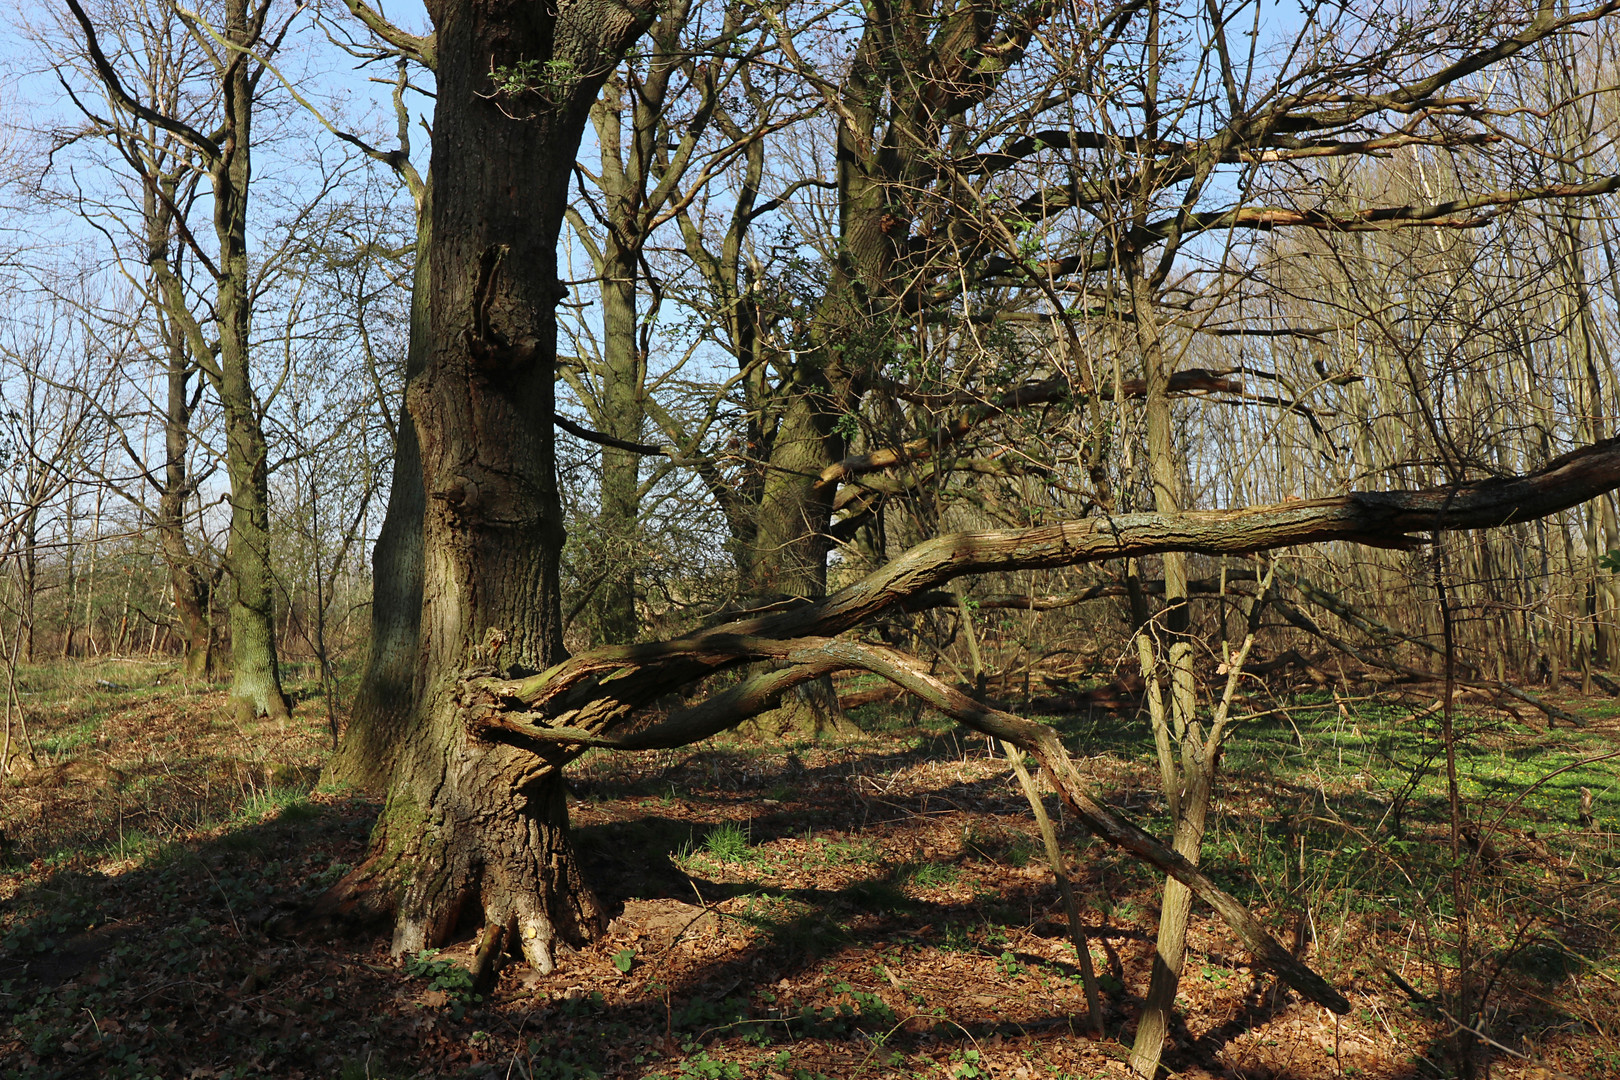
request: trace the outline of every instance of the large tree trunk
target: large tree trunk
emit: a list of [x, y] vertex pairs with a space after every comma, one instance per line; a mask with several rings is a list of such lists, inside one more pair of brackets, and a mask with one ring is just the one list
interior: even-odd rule
[[396, 910], [394, 949], [399, 954], [439, 944], [463, 925], [482, 925], [518, 945], [536, 970], [550, 971], [556, 941], [582, 938], [596, 929], [600, 912], [580, 876], [567, 838], [560, 755], [537, 755], [472, 736], [462, 709], [461, 683], [470, 669], [537, 672], [563, 659], [559, 572], [563, 530], [554, 464], [555, 305], [565, 293], [556, 276], [556, 247], [573, 162], [589, 101], [620, 53], [644, 27], [644, 14], [627, 5], [583, 0], [562, 10], [541, 3], [447, 1], [433, 5], [438, 54], [427, 366], [407, 390], [420, 446], [425, 499], [423, 593], [415, 699], [389, 761], [388, 801], [373, 834], [371, 858], [333, 891], [332, 903]]
[[[892, 278], [899, 254], [893, 212], [903, 197], [872, 174], [883, 175], [866, 144], [876, 126], [865, 64], [859, 58], [844, 87], [855, 114], [865, 118], [867, 141], [838, 125], [839, 252], [811, 328], [812, 346], [797, 356], [777, 393], [782, 402], [769, 441], [769, 458], [761, 486], [748, 561], [747, 590], [755, 596], [818, 599], [827, 594], [827, 559], [833, 545], [829, 531], [837, 485], [823, 481], [822, 473], [844, 457], [848, 447], [842, 419], [859, 406], [859, 375], [880, 370], [894, 344], [886, 332], [896, 289]], [[760, 716], [750, 727], [762, 731], [813, 733], [847, 726], [829, 678], [794, 689], [778, 709]], [[874, 31], [863, 39], [860, 58], [873, 48]]]
[[784, 391], [785, 402], [772, 439], [768, 468], [761, 491], [749, 564], [748, 592], [756, 596], [818, 598], [826, 593], [827, 556], [832, 545], [827, 530], [832, 512], [833, 487], [816, 484], [822, 470], [841, 456], [843, 442], [832, 430], [837, 417], [820, 350], [813, 350], [807, 358], [798, 362]]
[[[823, 469], [841, 456], [844, 441], [832, 430], [837, 417], [820, 350], [813, 351], [811, 359], [801, 360], [793, 371], [771, 445], [770, 461], [761, 489], [749, 551], [747, 592], [758, 598], [791, 597], [815, 600], [826, 595], [833, 485], [819, 486], [816, 481]], [[748, 722], [744, 730], [755, 737], [773, 737], [792, 732], [805, 736], [853, 731], [841, 710], [830, 678], [822, 678], [793, 688], [777, 707]]]

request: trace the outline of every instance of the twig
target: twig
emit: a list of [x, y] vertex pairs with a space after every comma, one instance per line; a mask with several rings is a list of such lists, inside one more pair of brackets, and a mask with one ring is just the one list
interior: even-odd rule
[[1106, 1036], [1097, 982], [1076, 899], [1064, 867], [1062, 854], [1055, 828], [1018, 748], [1010, 742], [1001, 742], [1038, 824], [1051, 868], [1065, 908], [1072, 940], [1077, 955], [1092, 1028], [1099, 1039]]

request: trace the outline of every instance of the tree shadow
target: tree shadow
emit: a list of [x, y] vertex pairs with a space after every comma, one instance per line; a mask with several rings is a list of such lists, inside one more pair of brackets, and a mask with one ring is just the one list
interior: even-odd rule
[[[1087, 1028], [1075, 963], [1006, 939], [1008, 927], [1058, 944], [1068, 928], [1028, 821], [1027, 803], [1006, 776], [943, 781], [902, 794], [880, 790], [886, 774], [973, 744], [932, 733], [907, 746], [834, 753], [817, 765], [734, 747], [699, 747], [645, 782], [631, 775], [586, 776], [574, 785], [587, 807], [609, 798], [623, 817], [580, 825], [573, 834], [588, 878], [613, 915], [635, 901], [677, 900], [737, 930], [744, 945], [711, 956], [671, 940], [618, 974], [606, 945], [566, 958], [556, 976], [536, 979], [510, 966], [489, 1002], [433, 986], [464, 946], [417, 962], [414, 977], [387, 958], [384, 938], [306, 922], [307, 903], [361, 856], [375, 808], [352, 800], [302, 802], [203, 842], [166, 844], [140, 867], [114, 877], [71, 866], [29, 881], [7, 903], [12, 925], [0, 949], [0, 1003], [13, 1034], [0, 1037], [0, 1052], [25, 1077], [113, 1074], [116, 1067], [182, 1076], [251, 1061], [262, 1075], [336, 1076], [371, 1057], [370, 1076], [465, 1074], [520, 1063], [530, 1076], [641, 1076], [681, 1060], [748, 1061], [786, 1076], [888, 1075], [918, 1069], [924, 1058], [962, 1075], [965, 1048], [983, 1047], [983, 1054], [1064, 1053], [1091, 1069], [1121, 1052], [1072, 1039]], [[747, 808], [747, 846], [871, 827], [930, 827], [940, 806], [980, 831], [954, 853], [919, 858], [900, 845], [870, 860], [852, 845], [850, 881], [764, 887], [701, 871], [689, 856]], [[1178, 1069], [1217, 1068], [1232, 1040], [1282, 1017], [1290, 1000], [1260, 982], [1232, 1002], [1232, 1013], [1194, 1037], [1182, 1021], [1166, 1063]], [[1109, 1029], [1118, 1033], [1140, 1004], [1127, 987], [1142, 982], [1151, 945], [1142, 923], [1092, 916], [1084, 930], [1107, 956]], [[1155, 877], [1070, 829], [1065, 836], [1078, 892], [1112, 902], [1151, 891]], [[1574, 977], [1578, 963], [1543, 951], [1523, 950], [1501, 962], [1551, 993]], [[971, 864], [995, 880], [995, 891], [945, 897], [918, 890], [919, 875]], [[1101, 797], [1151, 824], [1152, 801], [1128, 786], [1104, 786]], [[1285, 804], [1313, 797], [1309, 786], [1272, 778], [1238, 780]], [[1125, 747], [1126, 729], [1092, 725], [1089, 749]], [[1239, 892], [1249, 871], [1217, 854], [1210, 869]], [[1308, 1072], [1258, 1061], [1240, 1075], [1281, 1080]], [[1334, 805], [1345, 815], [1379, 812], [1377, 799], [1353, 795]], [[658, 801], [672, 783], [689, 816], [662, 817]], [[779, 788], [803, 797], [773, 801]]]

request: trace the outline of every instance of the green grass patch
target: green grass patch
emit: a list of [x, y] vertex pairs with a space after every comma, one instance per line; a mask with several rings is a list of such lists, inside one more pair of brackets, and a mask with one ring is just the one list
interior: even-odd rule
[[904, 872], [904, 880], [910, 885], [921, 888], [936, 888], [954, 884], [961, 874], [957, 867], [937, 862], [925, 862], [907, 867]]

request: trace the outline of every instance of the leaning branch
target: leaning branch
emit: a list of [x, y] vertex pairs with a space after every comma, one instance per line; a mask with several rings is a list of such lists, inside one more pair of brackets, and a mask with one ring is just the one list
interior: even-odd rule
[[[836, 638], [867, 618], [961, 576], [982, 572], [1053, 568], [1172, 551], [1238, 555], [1329, 539], [1410, 549], [1439, 531], [1493, 527], [1552, 514], [1620, 486], [1620, 439], [1610, 439], [1565, 455], [1524, 476], [1426, 490], [1355, 494], [1333, 499], [1222, 511], [1100, 517], [1023, 530], [955, 534], [924, 543], [853, 586], [822, 600], [784, 611], [741, 617], [707, 631], [666, 642], [605, 648], [582, 654], [530, 679], [469, 678], [462, 689], [467, 724], [477, 736], [516, 743], [558, 762], [593, 744], [627, 749], [688, 744], [774, 706], [786, 691], [813, 678], [851, 668], [879, 673], [972, 728], [1034, 754], [1089, 830], [1186, 884], [1219, 913], [1257, 957], [1301, 993], [1339, 1012], [1349, 1008], [1343, 997], [1276, 943], [1252, 915], [1193, 866], [1091, 798], [1051, 729], [973, 700], [937, 680], [893, 648]], [[754, 673], [721, 694], [643, 729], [615, 736], [639, 711], [669, 691], [752, 660], [769, 660], [774, 670]]]
[[581, 744], [629, 750], [683, 746], [724, 729], [777, 703], [789, 688], [839, 670], [863, 670], [881, 675], [973, 730], [1004, 741], [1032, 755], [1041, 764], [1059, 792], [1091, 833], [1183, 883], [1215, 910], [1259, 961], [1305, 997], [1343, 1015], [1350, 1003], [1327, 982], [1278, 943], [1252, 913], [1193, 864], [1131, 822], [1119, 816], [1090, 795], [1083, 778], [1054, 733], [1049, 727], [978, 702], [927, 673], [914, 658], [886, 646], [823, 638], [777, 642], [731, 637], [726, 646], [787, 664], [785, 668], [752, 677], [727, 692], [643, 731], [614, 739], [577, 728], [548, 727], [525, 722], [489, 703], [472, 711], [471, 729], [486, 738], [517, 743], [543, 755], [555, 754], [559, 744]]
[[812, 638], [832, 638], [912, 598], [961, 577], [981, 573], [1060, 568], [1105, 560], [1180, 551], [1217, 555], [1243, 555], [1295, 545], [1339, 540], [1401, 550], [1419, 547], [1438, 531], [1496, 527], [1553, 514], [1620, 486], [1620, 439], [1609, 439], [1569, 454], [1523, 476], [1425, 490], [1360, 493], [1335, 498], [1239, 509], [1167, 514], [1150, 513], [1094, 517], [1027, 529], [950, 534], [919, 545], [858, 582], [830, 596], [781, 611], [745, 615], [685, 637], [664, 642], [603, 648], [580, 654], [541, 674], [501, 685], [491, 692], [546, 726], [559, 726], [599, 735], [608, 732], [663, 695], [713, 673], [768, 654], [760, 643]]

